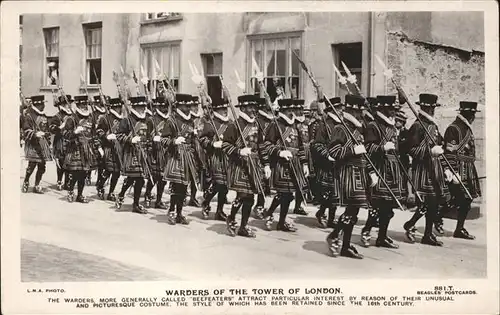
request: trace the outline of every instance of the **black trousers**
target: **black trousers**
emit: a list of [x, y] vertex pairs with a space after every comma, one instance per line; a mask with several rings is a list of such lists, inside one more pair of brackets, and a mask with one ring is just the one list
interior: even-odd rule
[[427, 197], [424, 202], [419, 206], [417, 210], [409, 221], [405, 224], [405, 228], [413, 227], [417, 223], [419, 219], [425, 215], [426, 224], [425, 225], [424, 236], [432, 236], [432, 229], [435, 222], [438, 211], [438, 207], [440, 206], [439, 199], [435, 197]]
[[120, 172], [112, 172], [103, 169], [102, 172], [98, 173], [98, 179], [96, 185], [97, 189], [99, 190], [104, 188], [104, 184], [111, 175], [109, 190], [109, 194], [112, 194], [114, 191], [118, 182], [120, 176]]
[[320, 216], [324, 216], [326, 210], [328, 209], [328, 220], [329, 222], [333, 222], [335, 218], [335, 214], [337, 209], [337, 207], [334, 202], [334, 199], [333, 194], [330, 190], [326, 189], [323, 189], [322, 191], [318, 193], [316, 197], [318, 198], [320, 202], [320, 206], [318, 211], [318, 215]]
[[79, 171], [71, 171], [71, 177], [69, 182], [68, 191], [72, 193], [75, 187], [76, 183], [78, 187], [78, 192], [77, 196], [82, 196], [85, 185], [85, 181], [87, 176], [87, 171], [81, 170], [77, 170]]
[[171, 194], [169, 212], [173, 212], [176, 211], [178, 216], [182, 214], [183, 205], [187, 192], [187, 185], [180, 184], [176, 183], [172, 183], [172, 190]]
[[204, 198], [202, 206], [204, 207], [208, 207], [211, 201], [215, 196], [216, 195], [218, 195], [217, 202], [217, 212], [222, 212], [227, 196], [228, 192], [228, 188], [227, 185], [222, 184], [212, 183], [204, 193]]
[[231, 211], [230, 215], [228, 217], [231, 221], [235, 221], [235, 217], [238, 212], [241, 207], [242, 209], [242, 216], [241, 221], [240, 228], [244, 228], [248, 223], [254, 201], [254, 194], [240, 193], [238, 192], [236, 197], [232, 204]]
[[[64, 178], [64, 186], [66, 187], [68, 183], [69, 177], [68, 179], [69, 175], [67, 171], [66, 171], [61, 167], [57, 167], [57, 181], [58, 183], [63, 181], [63, 176]], [[64, 158], [59, 158], [58, 161], [59, 166], [62, 166], [64, 163]]]
[[27, 167], [24, 181], [25, 183], [29, 183], [30, 178], [36, 167], [37, 171], [35, 177], [35, 186], [39, 185], [43, 175], [45, 173], [46, 169], [46, 163], [45, 161], [41, 162], [36, 162], [30, 161]]
[[122, 188], [119, 194], [119, 198], [123, 198], [127, 190], [133, 185], [134, 185], [133, 199], [133, 204], [134, 206], [138, 206], [140, 201], [141, 192], [145, 182], [145, 179], [142, 177], [130, 177], [130, 176], [125, 179]]
[[150, 198], [152, 190], [155, 184], [156, 184], [157, 191], [156, 198], [156, 202], [159, 203], [162, 201], [162, 198], [166, 184], [166, 181], [163, 180], [163, 176], [160, 174], [153, 176], [153, 181], [149, 180], [148, 181], [146, 186], [145, 197], [146, 198]]
[[346, 250], [350, 247], [353, 228], [357, 221], [359, 212], [359, 207], [353, 206], [347, 206], [343, 214], [339, 218], [337, 226], [333, 230], [328, 237], [334, 239], [338, 238], [340, 232], [343, 231], [342, 250]]

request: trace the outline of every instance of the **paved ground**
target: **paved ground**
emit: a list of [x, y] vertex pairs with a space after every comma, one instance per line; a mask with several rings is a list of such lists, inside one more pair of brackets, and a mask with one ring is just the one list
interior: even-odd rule
[[[66, 203], [64, 192], [54, 191], [55, 165], [49, 162], [43, 184], [46, 189], [45, 195], [28, 194], [22, 195], [22, 281], [62, 281], [165, 280], [192, 280], [196, 279], [219, 280], [306, 278], [437, 278], [463, 277], [465, 278], [486, 277], [486, 220], [484, 216], [466, 223], [469, 231], [478, 237], [475, 241], [458, 240], [451, 237], [456, 221], [445, 219], [446, 234], [442, 239], [446, 245], [442, 249], [418, 244], [404, 244], [403, 224], [412, 214], [398, 211], [392, 221], [390, 235], [401, 244], [398, 250], [357, 247], [365, 256], [364, 260], [330, 257], [324, 240], [329, 230], [318, 228], [313, 217], [315, 210], [312, 206], [308, 208], [309, 216], [289, 215], [299, 229], [298, 233], [288, 234], [276, 231], [264, 231], [262, 221], [251, 219], [249, 224], [256, 229], [257, 238], [251, 239], [227, 236], [224, 222], [201, 219], [200, 209], [187, 207], [185, 211], [191, 223], [187, 226], [171, 226], [166, 223], [166, 212], [153, 210], [148, 215], [141, 215], [130, 212], [131, 198], [127, 197], [125, 206], [119, 212], [112, 203], [96, 200], [95, 187], [86, 188], [86, 194], [94, 199], [90, 204]], [[366, 219], [366, 211], [362, 210], [358, 224], [354, 231], [353, 241], [359, 242], [360, 230]], [[422, 234], [424, 221], [420, 220], [418, 228]]]

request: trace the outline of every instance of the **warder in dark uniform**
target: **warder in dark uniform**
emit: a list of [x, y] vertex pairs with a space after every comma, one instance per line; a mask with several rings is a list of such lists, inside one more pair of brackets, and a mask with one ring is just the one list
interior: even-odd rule
[[91, 119], [88, 103], [88, 97], [84, 95], [75, 96], [75, 113], [66, 120], [65, 125], [62, 131], [63, 135], [67, 141], [67, 153], [65, 157], [64, 166], [65, 169], [72, 174], [68, 189], [68, 201], [71, 202], [75, 201], [74, 194], [74, 189], [76, 182], [78, 185], [78, 192], [76, 198], [76, 202], [87, 203], [88, 199], [83, 196], [83, 192], [88, 171], [97, 164], [97, 160], [93, 145], [92, 133], [93, 123]]
[[[280, 213], [277, 229], [278, 231], [293, 232], [297, 229], [285, 221], [290, 205], [296, 191], [304, 190], [306, 186], [306, 177], [309, 173], [306, 156], [304, 149], [304, 141], [295, 121], [293, 112], [297, 102], [292, 99], [278, 99], [280, 110], [276, 123], [271, 124], [265, 137], [264, 148], [264, 153], [265, 173], [271, 175], [272, 180], [271, 184], [271, 188], [276, 190], [280, 203]], [[273, 212], [268, 210], [265, 214], [266, 226], [270, 230], [273, 222]]]
[[[295, 123], [298, 130], [303, 143], [306, 162], [308, 169], [308, 173], [305, 179], [305, 185], [303, 188], [304, 197], [308, 198], [310, 188], [308, 184], [308, 180], [310, 175], [310, 170], [312, 162], [312, 158], [310, 152], [309, 138], [308, 129], [308, 122], [309, 118], [306, 118], [304, 106], [305, 101], [300, 99], [294, 99], [293, 115], [295, 119]], [[295, 203], [293, 213], [300, 215], [307, 215], [307, 213], [302, 206], [303, 198], [300, 191], [295, 191]]]
[[[407, 116], [403, 111], [400, 110], [395, 113], [395, 126], [397, 130], [398, 134], [398, 155], [401, 162], [406, 171], [407, 174], [410, 174], [410, 162], [408, 142], [408, 134], [409, 130], [406, 128]], [[402, 170], [402, 175], [401, 179], [403, 184], [402, 187], [402, 194], [403, 200], [406, 204], [407, 207], [411, 207], [415, 203], [409, 200], [409, 180]]]
[[[459, 114], [455, 120], [447, 128], [444, 135], [444, 146], [445, 155], [455, 171], [458, 175], [473, 198], [481, 197], [481, 189], [477, 172], [474, 162], [476, 158], [475, 153], [475, 141], [471, 125], [478, 111], [476, 102], [462, 101], [459, 106]], [[445, 168], [445, 175], [449, 184], [449, 189], [453, 199], [458, 208], [458, 213], [457, 224], [453, 235], [455, 238], [474, 239], [475, 237], [469, 234], [464, 225], [467, 216], [471, 208], [471, 200], [467, 198], [466, 193], [459, 183], [458, 179], [454, 176], [450, 170]]]
[[316, 134], [317, 129], [319, 124], [322, 120], [322, 114], [319, 110], [318, 101], [315, 100], [311, 103], [310, 108], [310, 113], [311, 117], [308, 126], [308, 132], [310, 143], [310, 150], [311, 162], [309, 166], [310, 168], [309, 185], [310, 183], [310, 192], [313, 198], [312, 202], [314, 205], [318, 205], [320, 201], [320, 187], [318, 183], [317, 177], [318, 173], [318, 165], [317, 161], [319, 158], [316, 154], [313, 148], [313, 144], [315, 140]]
[[327, 242], [330, 250], [335, 257], [339, 252], [339, 232], [343, 232], [342, 248], [340, 250], [340, 255], [347, 257], [360, 259], [364, 257], [357, 252], [356, 248], [351, 243], [351, 239], [353, 228], [357, 221], [360, 207], [367, 207], [368, 203], [367, 196], [367, 190], [369, 185], [372, 187], [378, 183], [378, 178], [367, 162], [363, 154], [367, 152], [364, 146], [363, 130], [363, 126], [360, 121], [364, 104], [364, 99], [358, 96], [350, 95], [345, 96], [345, 110], [343, 114], [345, 123], [359, 144], [357, 145], [353, 142], [346, 129], [343, 124], [337, 124], [332, 131], [332, 145], [329, 150], [330, 155], [335, 159], [338, 169], [340, 189], [340, 205], [346, 207], [344, 212], [339, 218], [338, 223], [327, 238]]
[[[106, 115], [106, 107], [108, 104], [110, 98], [111, 97], [107, 96], [95, 95], [92, 110], [93, 110], [91, 114], [94, 125], [93, 135], [96, 154], [98, 158], [97, 172], [97, 176], [96, 187], [98, 182], [102, 178], [104, 170], [104, 153], [102, 145], [102, 140], [101, 136], [97, 132], [98, 124], [102, 116]], [[90, 180], [88, 184], [90, 186], [91, 179], [90, 173], [87, 178]], [[100, 195], [98, 190], [98, 196], [103, 199], [104, 194]]]
[[52, 155], [50, 149], [50, 136], [47, 116], [43, 113], [45, 106], [45, 100], [43, 95], [31, 96], [32, 105], [25, 111], [23, 130], [25, 142], [25, 158], [28, 162], [26, 173], [22, 189], [23, 192], [28, 192], [29, 186], [29, 180], [36, 167], [35, 183], [34, 190], [35, 193], [43, 193], [40, 182], [46, 169], [46, 162], [52, 160]]
[[[231, 236], [239, 235], [246, 237], [255, 237], [254, 232], [247, 226], [254, 201], [254, 194], [260, 193], [258, 188], [262, 181], [263, 176], [260, 157], [259, 138], [259, 132], [258, 125], [255, 118], [259, 100], [258, 97], [251, 95], [238, 96], [238, 105], [240, 109], [239, 117], [229, 125], [224, 134], [222, 148], [229, 158], [230, 162], [230, 170], [229, 189], [236, 191], [237, 195], [232, 204], [231, 211], [226, 222], [228, 231]], [[242, 208], [242, 215], [240, 228], [236, 232], [237, 226], [235, 217], [240, 208]]]
[[[412, 218], [403, 225], [408, 239], [411, 243], [415, 243], [415, 224], [425, 214], [426, 220], [424, 235], [420, 243], [436, 246], [442, 246], [442, 242], [438, 240], [432, 232], [433, 227], [439, 206], [446, 202], [449, 198], [449, 191], [445, 181], [444, 161], [441, 155], [445, 152], [442, 147], [443, 139], [439, 132], [436, 120], [434, 118], [435, 108], [441, 105], [437, 103], [438, 96], [431, 94], [419, 94], [419, 102], [415, 103], [420, 106], [419, 116], [423, 124], [423, 126], [416, 120], [409, 130], [410, 153], [412, 159], [412, 169], [413, 179], [417, 192], [423, 200], [423, 204], [419, 205]], [[428, 137], [423, 128], [427, 129], [434, 140], [433, 143]]]
[[106, 199], [110, 201], [116, 201], [116, 197], [114, 193], [117, 184], [120, 177], [121, 166], [120, 162], [123, 153], [119, 142], [117, 138], [117, 134], [119, 130], [120, 123], [123, 118], [122, 115], [122, 109], [123, 103], [120, 98], [108, 99], [109, 112], [100, 116], [97, 125], [96, 133], [100, 138], [103, 148], [104, 153], [103, 158], [103, 171], [99, 177], [96, 186], [98, 192], [98, 196], [102, 199], [104, 199], [104, 185], [107, 179], [110, 178], [109, 192]]
[[130, 97], [131, 109], [127, 116], [121, 120], [116, 137], [120, 141], [123, 151], [122, 164], [122, 175], [126, 176], [124, 183], [116, 201], [117, 208], [121, 208], [124, 200], [124, 195], [129, 188], [134, 184], [133, 199], [133, 212], [143, 214], [148, 212], [140, 203], [141, 191], [147, 178], [151, 175], [147, 159], [146, 144], [147, 137], [146, 110], [147, 101], [145, 97], [141, 96], [136, 97]]
[[203, 148], [206, 152], [208, 157], [208, 168], [210, 172], [211, 184], [204, 192], [204, 199], [202, 205], [203, 208], [202, 213], [204, 218], [208, 218], [211, 209], [210, 204], [211, 200], [218, 194], [217, 203], [217, 208], [215, 214], [215, 220], [226, 221], [227, 217], [223, 210], [228, 191], [228, 169], [229, 163], [226, 155], [222, 150], [223, 136], [230, 122], [227, 113], [228, 102], [222, 99], [212, 99], [212, 105], [213, 113], [212, 122], [206, 122], [200, 136], [200, 140]]

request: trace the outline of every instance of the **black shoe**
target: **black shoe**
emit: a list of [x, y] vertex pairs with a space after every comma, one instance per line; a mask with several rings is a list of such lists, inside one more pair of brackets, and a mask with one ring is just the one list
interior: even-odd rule
[[442, 236], [445, 234], [444, 227], [443, 229], [443, 224], [435, 224], [434, 226], [435, 232], [436, 230], [437, 235]]
[[293, 213], [299, 215], [304, 215], [306, 216], [308, 214], [304, 209], [303, 207], [299, 207], [298, 209], [294, 209]]
[[352, 258], [357, 259], [363, 259], [363, 255], [362, 255], [359, 253], [357, 251], [355, 247], [351, 245], [349, 248], [342, 248], [340, 252], [340, 255], [344, 257]]
[[319, 225], [321, 228], [325, 228], [327, 227], [326, 216], [324, 215], [320, 215], [318, 210], [315, 215], [316, 219], [317, 218]]
[[24, 182], [22, 187], [22, 191], [23, 193], [27, 193], [29, 188], [29, 184], [28, 182]]
[[264, 218], [266, 227], [267, 230], [270, 231], [272, 230], [272, 225], [274, 221], [273, 215], [269, 215], [271, 216], [268, 216]]
[[61, 181], [57, 181], [57, 185], [56, 186], [58, 191], [62, 191], [63, 189], [63, 185]]
[[291, 232], [295, 232], [298, 230], [290, 224], [286, 222], [282, 224], [279, 224], [278, 222], [277, 229], [278, 231]]
[[90, 201], [84, 196], [80, 195], [78, 196], [77, 196], [75, 201], [81, 203], [87, 203]]
[[416, 241], [415, 234], [416, 230], [417, 229], [413, 226], [410, 227], [407, 223], [409, 222], [405, 223], [403, 227], [405, 230], [405, 235], [409, 243], [415, 243]]
[[328, 228], [335, 228], [337, 224], [337, 222], [335, 220], [331, 219], [330, 218], [327, 222], [327, 224], [326, 224]]
[[34, 193], [39, 194], [44, 194], [42, 187], [40, 185], [36, 185], [33, 190]]
[[189, 223], [189, 222], [182, 214], [178, 214], [176, 217], [176, 223], [178, 223], [184, 225], [188, 225]]
[[209, 218], [209, 214], [211, 210], [211, 207], [209, 206], [203, 206], [202, 211], [202, 216], [204, 220], [205, 218], [205, 220]]
[[263, 216], [264, 208], [261, 206], [256, 206], [255, 208], [254, 206], [253, 212], [256, 219], [262, 220], [265, 217]]
[[166, 204], [162, 201], [158, 201], [160, 202], [155, 202], [155, 204], [154, 208], [159, 209], [163, 209], [163, 210], [167, 209], [167, 208]]
[[368, 248], [370, 245], [371, 235], [370, 231], [363, 231], [361, 234], [361, 245], [366, 248]]
[[117, 209], [120, 209], [123, 203], [124, 199], [125, 198], [121, 196], [117, 196], [119, 197], [115, 200], [115, 205]]
[[68, 191], [67, 199], [70, 203], [74, 202], [75, 198], [74, 193], [73, 191]]
[[392, 242], [391, 242], [386, 238], [384, 239], [377, 239], [376, 242], [376, 247], [380, 247], [396, 249], [400, 247], [396, 244]]
[[85, 184], [88, 186], [92, 185], [91, 184], [91, 178], [89, 177], [87, 177], [85, 181]]
[[167, 222], [171, 225], [175, 225], [176, 223], [176, 215], [175, 211], [171, 211], [170, 213], [169, 211], [167, 218]]
[[145, 197], [144, 205], [146, 208], [150, 208], [151, 206], [152, 199], [151, 196], [145, 195], [144, 199]]
[[245, 226], [246, 227], [240, 227], [238, 230], [238, 231], [237, 235], [240, 236], [251, 238], [255, 238], [256, 236], [256, 235], [252, 230]]
[[195, 207], [199, 207], [201, 206], [197, 199], [196, 198], [192, 198], [192, 200], [191, 198], [187, 205], [190, 206]]
[[97, 188], [97, 194], [99, 198], [99, 199], [104, 200], [105, 198], [105, 190], [102, 188]]
[[421, 244], [424, 244], [434, 246], [443, 246], [443, 243], [439, 241], [434, 237], [431, 235], [427, 236], [423, 235], [425, 236], [421, 239]]
[[139, 204], [135, 204], [134, 203], [132, 212], [135, 213], [143, 214], [147, 214], [149, 212], [144, 208], [145, 207]]
[[327, 236], [326, 241], [330, 252], [333, 257], [337, 257], [339, 255], [340, 251], [340, 247], [339, 238], [337, 237], [333, 238], [330, 236], [331, 234]]
[[235, 220], [231, 220], [229, 216], [226, 220], [226, 224], [227, 230], [230, 236], [236, 236], [236, 232], [237, 224]]
[[108, 201], [112, 201], [114, 202], [116, 201], [116, 197], [114, 193], [110, 193], [109, 195], [108, 193], [107, 199]]
[[455, 230], [454, 234], [453, 235], [454, 238], [459, 238], [463, 239], [474, 240], [475, 238], [475, 236], [469, 234], [467, 230], [464, 228], [460, 229], [462, 230]]
[[220, 211], [221, 212], [216, 212], [215, 215], [214, 219], [218, 221], [225, 221], [227, 220], [227, 216], [224, 212]]

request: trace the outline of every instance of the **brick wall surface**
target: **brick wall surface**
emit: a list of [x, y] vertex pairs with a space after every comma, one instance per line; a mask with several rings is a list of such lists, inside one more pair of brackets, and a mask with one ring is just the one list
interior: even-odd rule
[[[468, 52], [454, 48], [413, 41], [400, 32], [389, 32], [387, 36], [387, 52], [386, 61], [389, 68], [393, 70], [395, 80], [401, 84], [412, 102], [417, 101], [419, 93], [436, 93], [442, 106], [436, 110], [436, 117], [439, 123], [440, 130], [443, 134], [447, 126], [455, 119], [460, 101], [475, 101], [481, 104], [485, 103], [485, 90], [484, 53], [478, 52]], [[484, 105], [481, 112], [477, 113], [473, 128], [476, 139], [477, 160], [476, 164], [480, 176], [484, 176], [486, 172], [485, 167], [485, 144]], [[414, 117], [409, 108], [405, 106], [405, 110], [410, 118], [408, 124], [413, 123]], [[388, 93], [396, 93], [394, 86], [388, 82], [387, 87]]]

